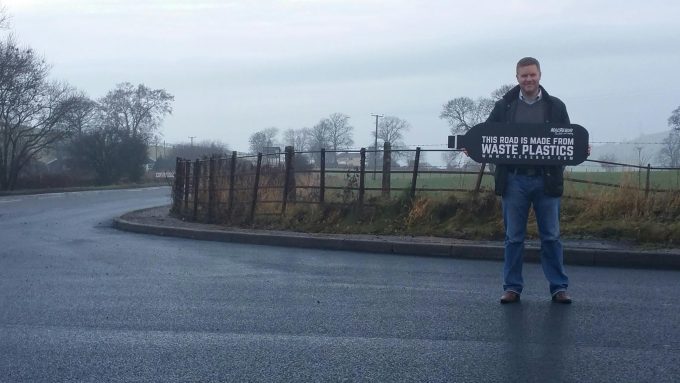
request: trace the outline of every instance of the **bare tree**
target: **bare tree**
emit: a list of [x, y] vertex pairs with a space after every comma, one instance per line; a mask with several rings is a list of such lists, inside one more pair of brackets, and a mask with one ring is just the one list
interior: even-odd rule
[[287, 129], [284, 133], [284, 141], [285, 145], [292, 146], [294, 147], [296, 151], [305, 151], [309, 150], [310, 144], [310, 140], [311, 130], [308, 128], [302, 128], [298, 129]]
[[[139, 181], [145, 172], [145, 165], [149, 162], [148, 149], [150, 143], [166, 115], [172, 112], [171, 104], [175, 97], [162, 89], [151, 89], [142, 84], [135, 86], [126, 82], [118, 85], [98, 101], [92, 115], [87, 113], [92, 104], [83, 99], [81, 103], [84, 109], [81, 114], [72, 116], [79, 133], [74, 137], [69, 150], [74, 163], [81, 169], [90, 170], [96, 174], [97, 182], [101, 184], [107, 184], [116, 182], [123, 178], [133, 182]], [[89, 119], [86, 125], [76, 125], [84, 120], [80, 118]]]
[[[380, 142], [378, 144], [378, 150], [382, 150], [382, 144], [386, 142], [390, 143], [392, 149], [396, 150], [405, 148], [405, 145], [403, 141], [403, 136], [406, 131], [410, 130], [411, 126], [409, 122], [394, 116], [386, 116], [380, 120], [378, 127], [377, 138]], [[404, 152], [393, 152], [392, 157], [396, 159], [408, 158], [408, 153]], [[369, 152], [369, 157], [368, 162], [373, 164], [374, 158], [373, 152]], [[375, 138], [377, 133], [371, 131], [371, 135]], [[381, 161], [379, 157], [377, 161]], [[370, 146], [373, 148], [374, 144]]]
[[68, 124], [64, 124], [65, 117], [77, 106], [77, 98], [73, 89], [64, 84], [47, 82], [49, 67], [43, 59], [38, 57], [32, 49], [19, 47], [13, 37], [9, 36], [5, 41], [0, 42], [0, 189], [13, 189], [22, 170], [30, 161], [36, 159], [41, 153], [69, 134]]
[[670, 167], [675, 167], [680, 166], [680, 106], [672, 111], [671, 115], [668, 119], [668, 125], [671, 129], [670, 133], [663, 141], [663, 145], [658, 155], [661, 162]]
[[[389, 142], [394, 147], [399, 146], [403, 146], [403, 136], [406, 131], [410, 130], [411, 126], [409, 122], [394, 116], [386, 116], [382, 119], [381, 119], [378, 126], [377, 139], [383, 142]], [[370, 134], [375, 138], [375, 131]]]
[[331, 148], [330, 137], [330, 127], [326, 119], [322, 119], [315, 125], [314, 125], [310, 131], [310, 142], [309, 142], [311, 150], [319, 150], [322, 148]]
[[260, 153], [264, 153], [266, 147], [272, 147], [278, 133], [278, 128], [272, 127], [253, 133], [249, 139], [250, 152], [253, 154]]
[[661, 149], [659, 153], [659, 160], [667, 166], [672, 167], [676, 167], [680, 166], [680, 132], [673, 130], [669, 133], [668, 137], [663, 140], [663, 144]]
[[616, 165], [611, 164], [610, 162], [617, 162], [617, 158], [615, 154], [609, 153], [602, 155], [598, 158], [598, 161], [603, 161], [603, 163], [600, 163], [601, 167], [606, 170], [604, 171], [610, 172], [615, 170]]
[[174, 158], [178, 157], [186, 159], [191, 159], [204, 158], [214, 156], [226, 156], [226, 153], [230, 151], [229, 146], [219, 141], [204, 140], [198, 143], [194, 143], [186, 142], [174, 145], [169, 154], [167, 159], [171, 159], [174, 164]]
[[493, 107], [491, 99], [481, 98], [476, 101], [468, 97], [459, 97], [449, 101], [443, 105], [443, 109], [440, 115], [440, 119], [444, 119], [450, 124], [450, 130], [452, 134], [463, 133], [467, 132], [469, 129], [485, 120]]
[[62, 123], [70, 130], [76, 134], [81, 134], [91, 128], [97, 121], [97, 114], [99, 105], [93, 100], [87, 97], [83, 92], [80, 92], [75, 94], [73, 99], [74, 107], [67, 112]]
[[327, 120], [329, 127], [329, 139], [333, 150], [337, 150], [349, 147], [353, 144], [352, 132], [354, 128], [349, 123], [349, 116], [339, 113], [332, 113]]
[[[449, 101], [443, 105], [443, 109], [440, 115], [440, 119], [445, 119], [448, 123], [450, 127], [450, 132], [452, 135], [465, 133], [473, 126], [482, 122], [486, 119], [491, 110], [488, 106], [492, 106], [491, 100], [482, 98], [477, 101], [475, 101], [468, 97], [459, 97]], [[442, 158], [447, 165], [447, 167], [451, 167], [460, 162], [459, 160], [461, 153], [457, 151], [448, 151], [441, 154]]]
[[491, 93], [491, 98], [480, 97], [476, 101], [468, 97], [460, 97], [452, 99], [443, 105], [443, 109], [440, 115], [440, 119], [444, 119], [449, 123], [451, 134], [458, 134], [467, 132], [473, 126], [485, 121], [494, 107], [494, 103], [505, 95], [508, 91], [515, 86], [507, 84], [498, 88]]
[[[515, 86], [511, 84], [505, 84], [491, 92], [491, 98], [482, 97], [475, 100], [468, 97], [457, 97], [445, 103], [439, 117], [447, 121], [450, 127], [450, 132], [452, 135], [465, 133], [474, 126], [485, 121], [493, 109], [494, 103], [500, 99]], [[448, 167], [451, 167], [461, 162], [459, 161], [460, 152], [454, 151], [443, 152], [442, 157]]]
[[[309, 144], [310, 150], [314, 151], [318, 151], [324, 148], [324, 149], [331, 148], [330, 129], [331, 129], [329, 123], [327, 119], [321, 119], [317, 124], [313, 126], [309, 132]], [[314, 154], [315, 163], [320, 164], [320, 154]]]
[[103, 98], [99, 102], [104, 124], [112, 128], [125, 132], [132, 137], [141, 137], [147, 144], [162, 122], [165, 116], [172, 113], [172, 102], [175, 97], [163, 89], [151, 89], [142, 84], [135, 86], [127, 82], [118, 85]]
[[507, 93], [517, 85], [511, 84], [504, 84], [492, 92], [491, 93], [491, 98], [494, 102], [500, 100]]
[[54, 143], [52, 147], [51, 153], [55, 155], [57, 159], [64, 161], [68, 164], [69, 170], [75, 174], [84, 170], [71, 157], [71, 152], [79, 146], [73, 144], [80, 137], [93, 129], [98, 122], [98, 104], [89, 98], [82, 92], [78, 92], [74, 95], [73, 102], [73, 107], [65, 115], [61, 123], [63, 131], [67, 131], [71, 134], [64, 139]]
[[646, 150], [645, 152], [645, 147], [641, 145], [638, 145], [634, 147], [638, 152], [638, 166], [644, 166], [649, 163], [650, 158], [651, 160], [651, 156]]
[[672, 111], [671, 115], [668, 120], [668, 124], [670, 128], [676, 131], [680, 131], [680, 106], [679, 106], [673, 111]]
[[0, 5], [0, 29], [9, 29], [10, 25], [10, 17], [5, 6], [4, 5]]
[[[513, 88], [513, 85], [506, 84], [493, 91], [490, 98], [481, 98], [474, 100], [468, 97], [457, 97], [445, 103], [439, 117], [447, 121], [450, 127], [450, 132], [452, 135], [465, 133], [472, 127], [485, 121], [493, 108], [494, 102], [503, 97], [509, 90]], [[442, 158], [448, 167], [456, 167], [460, 165], [460, 152], [456, 151], [448, 151], [441, 154]]]
[[[339, 113], [332, 113], [326, 120], [325, 118], [327, 129], [329, 147], [334, 151], [340, 150], [351, 146], [353, 143], [352, 134], [353, 128], [349, 123], [349, 116]], [[330, 163], [337, 166], [337, 152], [329, 152], [327, 158]]]

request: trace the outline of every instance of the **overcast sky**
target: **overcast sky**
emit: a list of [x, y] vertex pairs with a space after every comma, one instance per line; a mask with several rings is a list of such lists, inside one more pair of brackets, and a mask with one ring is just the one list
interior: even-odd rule
[[97, 99], [123, 81], [165, 89], [175, 96], [174, 113], [165, 120], [162, 132], [167, 143], [187, 142], [190, 135], [199, 140], [219, 140], [240, 151], [247, 151], [249, 134], [268, 127], [289, 128], [310, 127], [333, 112], [349, 114], [354, 130], [355, 147], [369, 146], [374, 123], [371, 113], [394, 115], [411, 122], [412, 130], [406, 134], [407, 145], [444, 148], [449, 129], [445, 121], [438, 118], [444, 102], [459, 96], [483, 97], [504, 83], [515, 83], [515, 64], [522, 56], [534, 56], [542, 62], [542, 86], [566, 103], [572, 121], [588, 128], [592, 141], [621, 141], [668, 129], [666, 121], [672, 110], [680, 105], [680, 1], [560, 1], [321, 0], [0, 0], [11, 17], [11, 27], [19, 41], [42, 53], [53, 66], [52, 78], [63, 80]]

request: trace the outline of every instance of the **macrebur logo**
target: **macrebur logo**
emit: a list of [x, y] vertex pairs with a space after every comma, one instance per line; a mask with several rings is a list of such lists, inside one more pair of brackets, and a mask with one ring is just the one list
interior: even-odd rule
[[573, 135], [573, 128], [552, 128], [551, 127], [550, 132], [555, 134], [556, 135]]

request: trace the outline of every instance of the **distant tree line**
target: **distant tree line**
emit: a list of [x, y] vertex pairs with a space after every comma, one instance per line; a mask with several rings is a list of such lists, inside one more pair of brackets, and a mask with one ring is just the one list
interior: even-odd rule
[[76, 110], [76, 114], [71, 122], [71, 132], [64, 144], [71, 161], [72, 168], [94, 173], [98, 183], [105, 184], [117, 182], [123, 178], [133, 182], [139, 181], [145, 172], [145, 165], [149, 162], [148, 153], [149, 146], [164, 116], [171, 113], [173, 96], [163, 89], [151, 89], [142, 84], [135, 86], [129, 83], [122, 83], [95, 102], [82, 96], [82, 107]]
[[[510, 90], [515, 86], [511, 84], [504, 84], [492, 92], [489, 97], [481, 97], [475, 100], [467, 96], [457, 97], [446, 102], [443, 106], [439, 118], [445, 120], [449, 125], [451, 135], [463, 134], [476, 125], [485, 121], [493, 109], [495, 102], [499, 100]], [[449, 151], [442, 154], [442, 158], [448, 167], [460, 167], [463, 161], [465, 161], [460, 152]]]
[[[89, 175], [99, 184], [107, 184], [125, 180], [133, 182], [139, 181], [150, 161], [148, 153], [154, 143], [157, 151], [159, 130], [164, 118], [173, 112], [174, 96], [164, 89], [154, 89], [142, 84], [120, 83], [100, 98], [94, 100], [68, 83], [49, 80], [50, 66], [32, 48], [20, 45], [9, 31], [0, 41], [0, 190], [11, 190], [15, 188], [21, 176], [40, 159], [49, 155], [63, 160], [73, 172]], [[323, 148], [329, 150], [325, 160], [332, 165], [338, 165], [337, 151], [346, 150], [354, 145], [354, 129], [348, 115], [337, 112], [322, 118], [311, 127], [286, 129], [279, 137], [279, 129], [273, 126], [250, 134], [249, 149], [251, 153], [265, 152], [272, 147], [292, 146], [298, 151], [316, 152]], [[490, 96], [474, 99], [467, 97], [456, 97], [445, 103], [439, 116], [449, 124], [451, 134], [460, 134], [486, 119], [494, 105], [513, 85], [507, 84], [493, 91]], [[397, 150], [405, 147], [404, 134], [412, 128], [409, 122], [396, 116], [379, 117], [377, 132], [371, 130], [371, 137], [366, 139], [369, 163], [373, 162], [376, 139], [379, 151], [386, 142]], [[156, 155], [156, 168], [171, 169], [175, 157], [198, 158], [225, 154], [229, 148], [218, 141], [206, 141], [201, 143], [184, 143], [175, 145], [169, 153], [164, 150], [161, 156]], [[680, 167], [680, 106], [671, 112], [668, 122], [671, 131], [664, 141], [659, 156], [664, 165]], [[461, 160], [458, 152], [446, 152], [443, 157], [448, 166], [460, 166]], [[0, 8], [0, 29], [8, 29], [6, 13]], [[318, 154], [312, 154], [306, 160], [319, 162]], [[407, 158], [396, 153], [395, 158]]]
[[[472, 126], [484, 122], [491, 112], [496, 101], [502, 98], [515, 85], [505, 84], [490, 93], [490, 97], [482, 97], [475, 100], [469, 97], [458, 97], [448, 101], [443, 106], [439, 117], [447, 121], [452, 135], [463, 134], [469, 130]], [[668, 125], [671, 129], [669, 135], [663, 140], [662, 147], [658, 154], [658, 158], [661, 163], [670, 167], [680, 167], [680, 105], [668, 117]], [[459, 166], [464, 159], [459, 152], [447, 152], [442, 155], [447, 166]], [[651, 156], [643, 152], [643, 147], [635, 147], [639, 154], [639, 166], [643, 166]], [[617, 162], [615, 154], [608, 153], [601, 156], [597, 160], [609, 162]], [[613, 170], [613, 166], [609, 164], [601, 164], [605, 170]]]
[[[152, 89], [142, 84], [134, 85], [126, 82], [119, 84], [102, 98], [94, 100], [66, 83], [49, 80], [50, 65], [31, 48], [20, 45], [10, 32], [0, 42], [0, 190], [11, 190], [15, 188], [22, 173], [43, 156], [49, 153], [67, 161], [72, 169], [92, 174], [98, 183], [105, 184], [121, 180], [138, 181], [143, 174], [150, 142], [159, 129], [164, 117], [172, 112], [173, 95], [162, 89]], [[0, 11], [0, 26], [7, 28], [5, 12]]]
[[[172, 145], [168, 148], [159, 146], [158, 142], [154, 143], [156, 153], [160, 150], [160, 154], [156, 154], [153, 170], [158, 171], [175, 171], [176, 159], [180, 158], [193, 160], [198, 159], [206, 159], [212, 157], [226, 157], [230, 151], [229, 146], [219, 141], [204, 140], [196, 143], [190, 142], [186, 142]], [[151, 148], [153, 152], [154, 147]]]
[[673, 111], [668, 119], [668, 125], [671, 129], [670, 133], [664, 140], [659, 156], [664, 164], [670, 167], [676, 167], [680, 166], [680, 105]]
[[[348, 150], [354, 145], [354, 128], [350, 123], [350, 117], [342, 113], [333, 113], [326, 117], [322, 118], [310, 128], [288, 129], [284, 131], [280, 139], [278, 135], [279, 130], [275, 128], [268, 128], [252, 133], [249, 139], [249, 147], [250, 153], [265, 153], [267, 147], [293, 146], [297, 152], [315, 152], [307, 159], [316, 163], [320, 161], [318, 152], [322, 149], [327, 149], [326, 162], [333, 167], [338, 165], [337, 151]], [[405, 132], [411, 129], [410, 122], [395, 116], [385, 116], [379, 120], [377, 136], [378, 144], [378, 150], [382, 150], [382, 146], [386, 141], [395, 149], [405, 147], [403, 140]], [[370, 163], [373, 154], [376, 134], [374, 131], [370, 133], [373, 138], [367, 146], [369, 150], [367, 157]]]

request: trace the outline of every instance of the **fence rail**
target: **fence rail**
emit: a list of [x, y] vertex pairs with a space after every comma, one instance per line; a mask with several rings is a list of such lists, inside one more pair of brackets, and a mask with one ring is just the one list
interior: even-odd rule
[[[297, 152], [291, 147], [286, 147], [283, 154], [263, 154], [239, 156], [234, 151], [230, 156], [191, 160], [177, 158], [173, 190], [173, 212], [186, 219], [212, 223], [234, 221], [253, 221], [257, 215], [284, 214], [291, 204], [316, 204], [335, 203], [363, 205], [371, 202], [367, 198], [391, 198], [396, 191], [412, 199], [421, 193], [479, 193], [492, 191], [491, 173], [483, 164], [477, 168], [445, 169], [421, 168], [421, 152], [454, 152], [458, 150], [423, 150], [419, 147], [414, 150], [392, 150], [387, 142], [382, 150], [333, 151], [328, 150]], [[565, 175], [565, 190], [568, 183], [574, 193], [585, 188], [585, 193], [594, 188], [635, 188], [648, 193], [676, 192], [680, 190], [680, 168], [653, 167], [594, 160], [586, 160], [611, 170], [614, 166], [624, 171], [585, 172], [567, 171]], [[409, 168], [393, 166], [393, 156], [406, 154], [410, 157]], [[371, 155], [374, 169], [367, 169], [367, 155]], [[374, 161], [382, 153], [382, 165], [379, 169]], [[338, 163], [338, 154], [345, 156]]]

